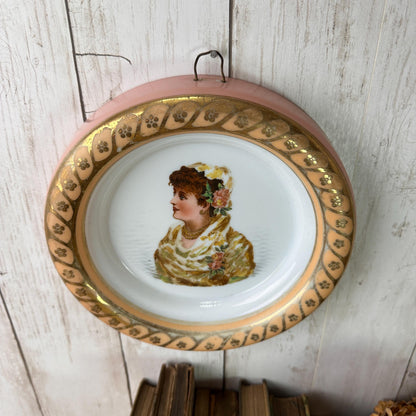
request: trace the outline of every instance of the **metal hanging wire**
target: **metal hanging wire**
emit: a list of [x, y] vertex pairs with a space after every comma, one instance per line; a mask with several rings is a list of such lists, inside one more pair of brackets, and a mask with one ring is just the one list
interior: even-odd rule
[[222, 79], [221, 82], [225, 83], [226, 81], [223, 68], [224, 66], [224, 60], [222, 55], [216, 50], [212, 50], [202, 53], [200, 53], [196, 58], [194, 64], [194, 72], [195, 78], [194, 76], [194, 81], [199, 81], [198, 75], [197, 72], [197, 65], [200, 58], [202, 56], [210, 54], [211, 57], [214, 58], [219, 57], [221, 61], [221, 67], [220, 65]]

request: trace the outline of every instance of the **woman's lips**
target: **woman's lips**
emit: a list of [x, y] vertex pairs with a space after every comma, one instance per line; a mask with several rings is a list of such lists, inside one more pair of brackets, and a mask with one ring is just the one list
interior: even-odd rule
[[174, 207], [173, 206], [173, 211], [175, 214], [178, 210], [179, 212], [179, 209]]

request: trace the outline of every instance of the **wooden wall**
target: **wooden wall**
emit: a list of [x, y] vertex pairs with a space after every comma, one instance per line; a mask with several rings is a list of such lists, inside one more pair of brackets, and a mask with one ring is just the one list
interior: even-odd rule
[[[241, 377], [253, 381], [265, 378], [274, 390], [283, 394], [308, 393], [315, 415], [367, 415], [380, 398], [408, 398], [416, 393], [416, 254], [416, 104], [416, 2], [412, 0], [296, 0], [204, 0], [41, 0], [25, 1], [3, 0], [0, 4], [0, 76], [1, 80], [0, 165], [0, 415], [128, 415], [133, 395], [142, 377], [156, 380], [161, 362], [186, 361], [195, 364], [198, 379], [205, 385], [236, 388]], [[91, 113], [113, 97], [137, 85], [163, 77], [191, 73], [195, 54], [213, 48], [222, 51], [230, 75], [276, 90], [306, 110], [324, 130], [344, 162], [355, 191], [358, 215], [358, 229], [354, 253], [344, 277], [326, 302], [308, 318], [285, 333], [260, 344], [226, 352], [179, 352], [141, 343], [121, 335], [92, 316], [68, 293], [54, 269], [44, 240], [43, 223], [44, 200], [52, 173], [77, 128]], [[206, 57], [200, 64], [201, 72], [216, 73], [217, 62]]]

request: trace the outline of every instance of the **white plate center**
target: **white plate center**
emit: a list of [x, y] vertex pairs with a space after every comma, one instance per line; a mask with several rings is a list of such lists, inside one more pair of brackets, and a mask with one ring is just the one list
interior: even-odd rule
[[[309, 262], [314, 248], [316, 236], [316, 218], [310, 197], [300, 179], [282, 160], [261, 147], [246, 141], [225, 135], [209, 133], [188, 133], [168, 137], [153, 141], [130, 152], [107, 171], [94, 190], [88, 205], [86, 217], [86, 238], [90, 256], [106, 283], [128, 301], [146, 311], [171, 320], [208, 323], [233, 320], [263, 309], [284, 295], [300, 278]], [[205, 287], [191, 287], [166, 283], [155, 277], [154, 253], [160, 241], [173, 223], [182, 223], [172, 217], [172, 188], [169, 184], [169, 175], [183, 165], [189, 165], [198, 162], [230, 168], [233, 179], [231, 226], [253, 244], [255, 269], [252, 275], [241, 281], [223, 286]]]

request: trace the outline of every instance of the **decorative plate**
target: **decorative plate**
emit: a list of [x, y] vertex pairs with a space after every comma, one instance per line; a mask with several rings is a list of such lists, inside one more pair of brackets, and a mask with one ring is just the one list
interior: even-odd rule
[[344, 168], [319, 127], [300, 109], [276, 93], [243, 81], [231, 79], [224, 83], [209, 75], [196, 82], [191, 75], [160, 80], [136, 88], [109, 102], [84, 124], [56, 171], [48, 193], [45, 216], [46, 238], [54, 264], [65, 284], [82, 305], [104, 322], [127, 335], [155, 345], [184, 350], [220, 350], [249, 345], [270, 338], [295, 325], [317, 308], [330, 293], [343, 273], [351, 252], [355, 217], [352, 190]]

